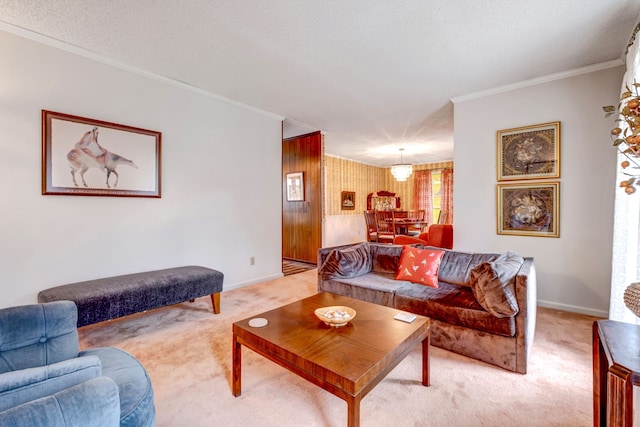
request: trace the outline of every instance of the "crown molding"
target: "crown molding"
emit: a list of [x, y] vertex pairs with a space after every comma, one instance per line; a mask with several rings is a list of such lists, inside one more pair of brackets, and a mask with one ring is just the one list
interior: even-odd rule
[[285, 117], [281, 115], [266, 111], [225, 97], [191, 85], [181, 81], [161, 76], [106, 57], [80, 47], [19, 27], [12, 25], [0, 20], [0, 30], [55, 48], [131, 73], [165, 84], [205, 96], [227, 104], [254, 112], [282, 121]]
[[621, 59], [617, 59], [601, 63], [587, 66], [571, 70], [548, 75], [507, 85], [497, 87], [456, 97], [450, 99], [454, 104], [497, 94], [550, 82], [564, 79], [602, 70], [624, 65], [624, 63]]

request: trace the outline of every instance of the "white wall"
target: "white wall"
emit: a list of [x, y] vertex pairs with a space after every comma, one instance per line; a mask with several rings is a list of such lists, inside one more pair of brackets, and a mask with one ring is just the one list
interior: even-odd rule
[[[610, 142], [609, 133], [614, 121], [610, 118], [605, 119], [601, 106], [617, 105], [624, 67], [616, 66], [534, 85], [481, 96], [455, 100], [454, 152], [455, 176], [454, 206], [455, 248], [462, 250], [496, 252], [515, 251], [525, 256], [534, 256], [538, 275], [538, 297], [540, 305], [606, 317], [608, 312], [611, 268], [613, 199], [615, 190], [615, 151]], [[549, 238], [496, 235], [496, 134], [498, 130], [543, 123], [561, 121], [560, 238]]]
[[[118, 67], [10, 33], [0, 32], [0, 171], [0, 307], [36, 302], [38, 291], [52, 286], [95, 278], [182, 265], [201, 265], [217, 269], [225, 274], [224, 290], [281, 276], [281, 117], [240, 106], [183, 86]], [[162, 199], [41, 195], [41, 109], [123, 124], [162, 132]], [[257, 259], [253, 267], [249, 262], [251, 255]]]
[[322, 247], [329, 247], [354, 243], [361, 242], [366, 240], [366, 227], [363, 215], [332, 215], [325, 218], [323, 225], [323, 238]]

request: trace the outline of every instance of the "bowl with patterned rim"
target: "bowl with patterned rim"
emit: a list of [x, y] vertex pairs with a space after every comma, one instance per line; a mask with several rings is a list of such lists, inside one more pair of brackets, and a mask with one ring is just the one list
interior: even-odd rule
[[346, 326], [356, 315], [356, 311], [350, 307], [344, 306], [330, 306], [316, 309], [315, 314], [319, 319], [329, 326], [336, 327]]

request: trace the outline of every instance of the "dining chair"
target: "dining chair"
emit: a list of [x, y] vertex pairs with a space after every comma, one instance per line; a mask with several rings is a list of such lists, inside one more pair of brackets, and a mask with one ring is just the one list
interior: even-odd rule
[[364, 210], [364, 215], [366, 227], [366, 233], [368, 237], [368, 242], [378, 242], [377, 228], [375, 215], [375, 211], [371, 210]]
[[428, 229], [428, 231], [421, 233], [418, 237], [418, 239], [426, 241], [430, 247], [431, 246], [449, 249], [453, 249], [453, 226], [450, 224], [432, 224]]
[[409, 210], [407, 213], [407, 219], [411, 220], [423, 222], [424, 223], [412, 225], [407, 229], [407, 234], [411, 236], [416, 236], [427, 229], [428, 225], [425, 221], [426, 211], [424, 210]]
[[448, 212], [446, 211], [440, 211], [438, 218], [437, 224], [447, 224], [448, 214]]
[[394, 211], [380, 211], [376, 210], [375, 214], [377, 229], [377, 238], [379, 243], [393, 243], [395, 239], [396, 235], [396, 227], [394, 219]]

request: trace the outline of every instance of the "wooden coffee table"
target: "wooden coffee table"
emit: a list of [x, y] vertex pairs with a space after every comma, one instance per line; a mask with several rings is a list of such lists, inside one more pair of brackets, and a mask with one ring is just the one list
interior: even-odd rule
[[[270, 311], [233, 323], [233, 347], [232, 392], [237, 398], [241, 393], [241, 344], [329, 392], [346, 401], [348, 406], [348, 426], [359, 426], [360, 402], [417, 344], [422, 343], [422, 384], [429, 387], [429, 346], [430, 318], [419, 316], [411, 323], [400, 322], [392, 317], [401, 311], [329, 293], [321, 293]], [[348, 325], [338, 328], [327, 326], [314, 315], [315, 308], [335, 305], [348, 306], [356, 310], [356, 317]], [[269, 320], [265, 327], [251, 327], [248, 322], [255, 317]]]

